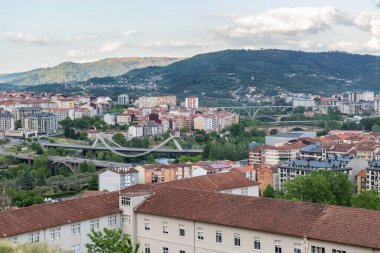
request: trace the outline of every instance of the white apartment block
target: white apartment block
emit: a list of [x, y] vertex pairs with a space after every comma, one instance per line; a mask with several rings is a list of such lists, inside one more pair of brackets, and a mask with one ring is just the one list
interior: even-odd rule
[[99, 174], [98, 178], [99, 186], [99, 190], [102, 191], [106, 190], [109, 191], [115, 191], [120, 190], [125, 188], [139, 183], [139, 173], [136, 169], [130, 168], [110, 168], [105, 171]]
[[198, 97], [192, 96], [185, 98], [184, 105], [184, 107], [188, 108], [195, 109], [199, 107], [199, 101]]
[[14, 130], [15, 128], [15, 122], [14, 117], [10, 114], [12, 113], [7, 112], [3, 112], [1, 113], [0, 114], [0, 129], [5, 130]]
[[142, 137], [143, 135], [143, 127], [141, 126], [130, 126], [128, 129], [128, 136], [129, 138]]
[[34, 114], [26, 116], [25, 115], [24, 124], [24, 128], [29, 129], [37, 130], [39, 135], [40, 134], [47, 134], [56, 133], [58, 128], [58, 125], [57, 116], [51, 113], [40, 113], [38, 114]]
[[126, 94], [122, 94], [118, 96], [118, 105], [128, 105], [129, 103], [129, 96]]
[[366, 187], [368, 190], [373, 189], [378, 190], [376, 191], [380, 192], [380, 160], [376, 160], [378, 161], [373, 161], [370, 165], [370, 167], [366, 168], [366, 178], [367, 176], [366, 183]]
[[118, 114], [116, 118], [116, 123], [120, 125], [127, 125], [131, 124], [132, 120], [132, 119], [131, 115], [122, 113], [120, 114]]

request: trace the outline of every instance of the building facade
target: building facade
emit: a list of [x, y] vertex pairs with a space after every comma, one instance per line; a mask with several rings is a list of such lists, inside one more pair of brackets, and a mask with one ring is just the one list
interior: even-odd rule
[[5, 130], [14, 130], [15, 128], [15, 122], [14, 117], [10, 114], [12, 113], [7, 112], [3, 112], [1, 113], [0, 114], [0, 129]]
[[39, 135], [40, 134], [49, 134], [56, 133], [58, 128], [57, 116], [51, 113], [40, 113], [38, 114], [34, 114], [25, 116], [24, 124], [24, 128], [29, 129], [37, 130]]
[[122, 94], [118, 96], [118, 105], [124, 105], [122, 106], [127, 105], [129, 104], [129, 96], [126, 94]]

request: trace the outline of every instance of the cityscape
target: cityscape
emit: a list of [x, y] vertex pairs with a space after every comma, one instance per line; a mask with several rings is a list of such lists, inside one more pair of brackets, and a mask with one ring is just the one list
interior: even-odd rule
[[[292, 1], [259, 3], [237, 0], [235, 4], [222, 0], [217, 4], [211, 0], [182, 3], [166, 0], [159, 4], [149, 0], [133, 3], [116, 0], [52, 2], [16, 0], [2, 2], [0, 10], [0, 46], [2, 53], [0, 65], [0, 252], [77, 253], [243, 253], [252, 252], [275, 253], [380, 253], [380, 1], [367, 0], [362, 3], [333, 1], [326, 6], [324, 1]], [[19, 10], [20, 3], [28, 10]]]

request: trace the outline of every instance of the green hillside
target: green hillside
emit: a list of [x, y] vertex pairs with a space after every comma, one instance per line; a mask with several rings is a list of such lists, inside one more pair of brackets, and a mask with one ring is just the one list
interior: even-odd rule
[[259, 90], [271, 90], [278, 87], [295, 92], [318, 93], [331, 93], [354, 89], [363, 89], [380, 90], [380, 57], [368, 55], [361, 55], [338, 52], [331, 52], [311, 53], [298, 51], [276, 50], [228, 50], [218, 52], [203, 54], [179, 61], [164, 67], [137, 69], [115, 78], [98, 78], [89, 81], [93, 84], [108, 84], [117, 83], [132, 87], [137, 85], [150, 87], [152, 83], [156, 83], [160, 93], [183, 94], [199, 94], [203, 92], [208, 96], [217, 97], [229, 97], [233, 94], [247, 94], [247, 87], [254, 86]]
[[15, 85], [33, 85], [49, 83], [63, 83], [83, 81], [96, 77], [109, 77], [121, 75], [133, 69], [142, 68], [149, 66], [163, 66], [177, 61], [179, 59], [164, 57], [150, 57], [144, 58], [128, 57], [126, 58], [111, 58], [93, 62], [85, 63], [81, 63], [65, 62], [50, 68], [42, 68], [26, 72], [7, 74], [0, 75], [0, 82], [5, 83], [11, 83]]

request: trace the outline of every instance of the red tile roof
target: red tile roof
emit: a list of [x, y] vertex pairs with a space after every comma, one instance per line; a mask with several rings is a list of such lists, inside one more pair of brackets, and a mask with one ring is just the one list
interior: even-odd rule
[[333, 206], [327, 206], [321, 216], [316, 221], [311, 231], [307, 234], [307, 238], [319, 240], [365, 247], [377, 249], [380, 249], [380, 212], [364, 209]]
[[119, 213], [118, 198], [118, 192], [113, 192], [111, 193], [97, 195], [59, 202], [39, 205], [35, 206], [0, 212], [0, 238], [40, 230], [45, 228], [54, 227], [100, 217]]
[[193, 190], [161, 187], [154, 190], [155, 194], [148, 199], [137, 208], [137, 212], [147, 214], [202, 222], [242, 228], [287, 235], [302, 237], [311, 229], [316, 219], [319, 217], [325, 206], [318, 204], [285, 201], [272, 199], [251, 197]]
[[258, 185], [258, 183], [245, 177], [245, 176], [238, 172], [228, 172], [226, 173], [222, 173], [210, 175], [200, 176], [186, 179], [178, 180], [160, 184], [161, 186], [178, 188], [208, 191], [218, 191], [230, 189], [234, 189], [243, 187], [247, 187], [255, 185]]

